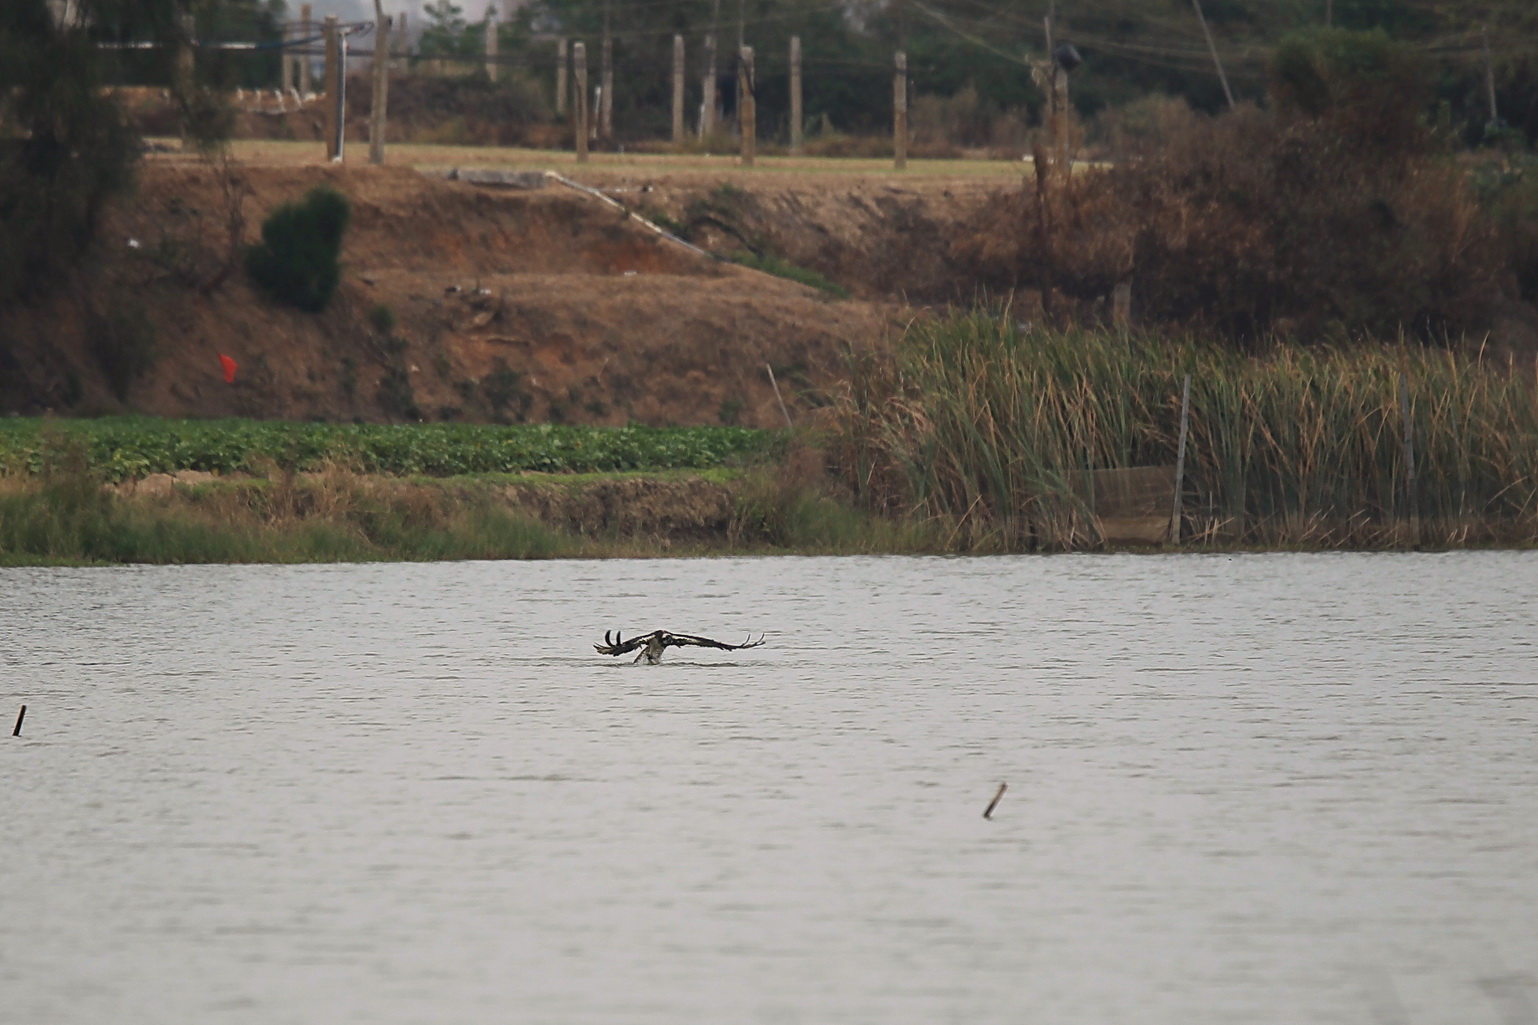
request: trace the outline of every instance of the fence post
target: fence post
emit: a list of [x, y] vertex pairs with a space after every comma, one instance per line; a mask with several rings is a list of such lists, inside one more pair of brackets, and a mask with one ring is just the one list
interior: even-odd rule
[[754, 165], [756, 146], [756, 111], [754, 65], [754, 49], [744, 45], [740, 50], [738, 94], [739, 120], [741, 143], [741, 165], [750, 167]]
[[715, 33], [707, 34], [705, 41], [706, 65], [703, 77], [703, 96], [699, 132], [702, 139], [714, 131], [717, 100], [716, 62], [717, 54]]
[[574, 43], [573, 50], [574, 88], [573, 93], [573, 116], [575, 132], [576, 161], [585, 164], [588, 160], [588, 119], [586, 45], [581, 41]]
[[337, 161], [342, 160], [342, 142], [345, 131], [345, 99], [342, 94], [344, 77], [341, 66], [341, 38], [338, 15], [327, 15], [324, 24], [325, 48], [325, 72], [324, 77], [326, 121], [326, 160]]
[[382, 13], [382, 0], [374, 0], [376, 19], [374, 54], [372, 65], [373, 76], [371, 104], [369, 163], [375, 165], [383, 164], [387, 114], [388, 75], [390, 55], [391, 18]]
[[564, 116], [567, 111], [567, 103], [569, 86], [568, 79], [568, 40], [563, 37], [557, 40], [557, 62], [555, 108], [557, 116]]
[[407, 58], [409, 57], [407, 12], [402, 10], [392, 17], [392, 36], [394, 37], [393, 54], [401, 59], [396, 63], [396, 69], [402, 71], [407, 70]]
[[1399, 399], [1403, 430], [1403, 442], [1405, 465], [1405, 496], [1409, 514], [1412, 543], [1418, 547], [1421, 540], [1421, 532], [1414, 441], [1414, 432], [1409, 393], [1407, 372], [1402, 369], [1399, 376]]
[[908, 90], [906, 53], [898, 51], [895, 56], [893, 123], [894, 137], [894, 167], [898, 170], [905, 170], [907, 163], [907, 94]]
[[498, 75], [498, 39], [496, 15], [493, 6], [488, 5], [484, 23], [484, 50], [485, 68], [488, 79], [493, 82], [497, 81]]
[[673, 38], [673, 93], [672, 116], [672, 140], [675, 145], [680, 145], [684, 140], [685, 52], [684, 37], [680, 34], [675, 34]]
[[801, 41], [799, 36], [792, 36], [790, 42], [790, 151], [792, 155], [798, 155], [802, 152], [804, 141], [804, 122], [802, 88]]
[[300, 36], [302, 43], [298, 55], [299, 66], [298, 87], [302, 98], [310, 96], [313, 92], [312, 73], [310, 61], [310, 50], [312, 35], [312, 8], [308, 2], [301, 5]]
[[606, 0], [604, 11], [604, 33], [602, 41], [602, 61], [598, 118], [598, 134], [601, 139], [611, 142], [613, 135], [613, 39], [610, 29], [609, 6]]
[[1180, 543], [1183, 514], [1183, 479], [1189, 420], [1189, 404], [1191, 385], [1191, 375], [1186, 373], [1184, 380], [1174, 484], [1173, 504], [1170, 525], [1170, 538], [1172, 543]]
[[283, 47], [281, 51], [280, 70], [280, 93], [285, 104], [294, 84], [294, 67], [295, 57], [290, 51], [294, 37], [292, 30], [285, 24], [281, 33]]

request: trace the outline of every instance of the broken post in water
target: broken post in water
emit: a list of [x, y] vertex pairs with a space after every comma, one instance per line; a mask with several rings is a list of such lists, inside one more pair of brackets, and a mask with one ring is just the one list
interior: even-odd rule
[[988, 805], [982, 816], [986, 819], [990, 819], [993, 812], [1005, 792], [1007, 788], [1007, 783], [1001, 783], [993, 798]]

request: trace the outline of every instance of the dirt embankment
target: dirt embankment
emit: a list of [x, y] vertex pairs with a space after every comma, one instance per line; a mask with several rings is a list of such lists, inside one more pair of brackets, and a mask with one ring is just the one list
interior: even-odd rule
[[[233, 180], [209, 165], [178, 156], [147, 160], [136, 195], [107, 211], [96, 256], [49, 301], [0, 316], [0, 413], [135, 411], [154, 415], [386, 421], [429, 420], [783, 424], [766, 368], [771, 366], [793, 417], [802, 417], [839, 378], [843, 351], [878, 339], [900, 316], [896, 300], [965, 292], [946, 260], [945, 229], [984, 194], [983, 188], [898, 188], [871, 181], [722, 185], [719, 178], [646, 179], [630, 172], [587, 179], [633, 209], [659, 216], [716, 250], [758, 249], [820, 271], [856, 296], [838, 301], [817, 289], [713, 259], [660, 237], [623, 211], [558, 184], [535, 190], [490, 189], [397, 167], [236, 165]], [[271, 209], [325, 182], [352, 198], [353, 217], [343, 251], [344, 279], [331, 308], [317, 316], [275, 305], [253, 289], [237, 257]], [[233, 356], [240, 368], [233, 386], [221, 377], [219, 354]]]

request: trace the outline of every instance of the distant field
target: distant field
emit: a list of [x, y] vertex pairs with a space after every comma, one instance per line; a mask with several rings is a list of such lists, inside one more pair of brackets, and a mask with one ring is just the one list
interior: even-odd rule
[[[909, 159], [907, 171], [894, 170], [891, 159], [759, 156], [753, 168], [740, 168], [736, 154], [707, 155], [659, 153], [634, 154], [592, 153], [587, 165], [577, 165], [573, 152], [516, 148], [398, 144], [387, 147], [387, 163], [429, 170], [459, 166], [547, 169], [604, 177], [641, 174], [682, 176], [705, 175], [717, 181], [721, 176], [778, 178], [787, 176], [878, 177], [895, 180], [952, 179], [980, 180], [1017, 178], [1029, 169], [1029, 161]], [[276, 165], [324, 164], [322, 143], [241, 139], [231, 144], [236, 157], [245, 162]], [[345, 151], [347, 165], [366, 165], [368, 144], [351, 140]]]
[[113, 482], [157, 473], [195, 470], [219, 472], [260, 471], [273, 467], [306, 471], [333, 463], [367, 473], [442, 476], [523, 471], [582, 472], [709, 468], [741, 463], [771, 452], [781, 444], [779, 433], [731, 427], [681, 428], [442, 424], [357, 425], [236, 420], [171, 420], [136, 417], [118, 417], [93, 420], [0, 419], [0, 472], [33, 474], [68, 461], [73, 451], [83, 455], [90, 470]]

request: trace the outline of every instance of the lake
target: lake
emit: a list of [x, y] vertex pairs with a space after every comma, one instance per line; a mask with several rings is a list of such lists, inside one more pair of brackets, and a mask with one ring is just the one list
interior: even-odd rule
[[[0, 1020], [28, 1025], [634, 1023], [1234, 1025], [1242, 1022], [1533, 1025], [1538, 1016], [1538, 553], [799, 558], [0, 570], [0, 717], [29, 706], [20, 738], [0, 737]], [[732, 642], [763, 632], [769, 643], [753, 650], [670, 649], [658, 667], [602, 656], [591, 647], [613, 629], [693, 632]], [[1002, 782], [1009, 786], [989, 821], [981, 815]]]

